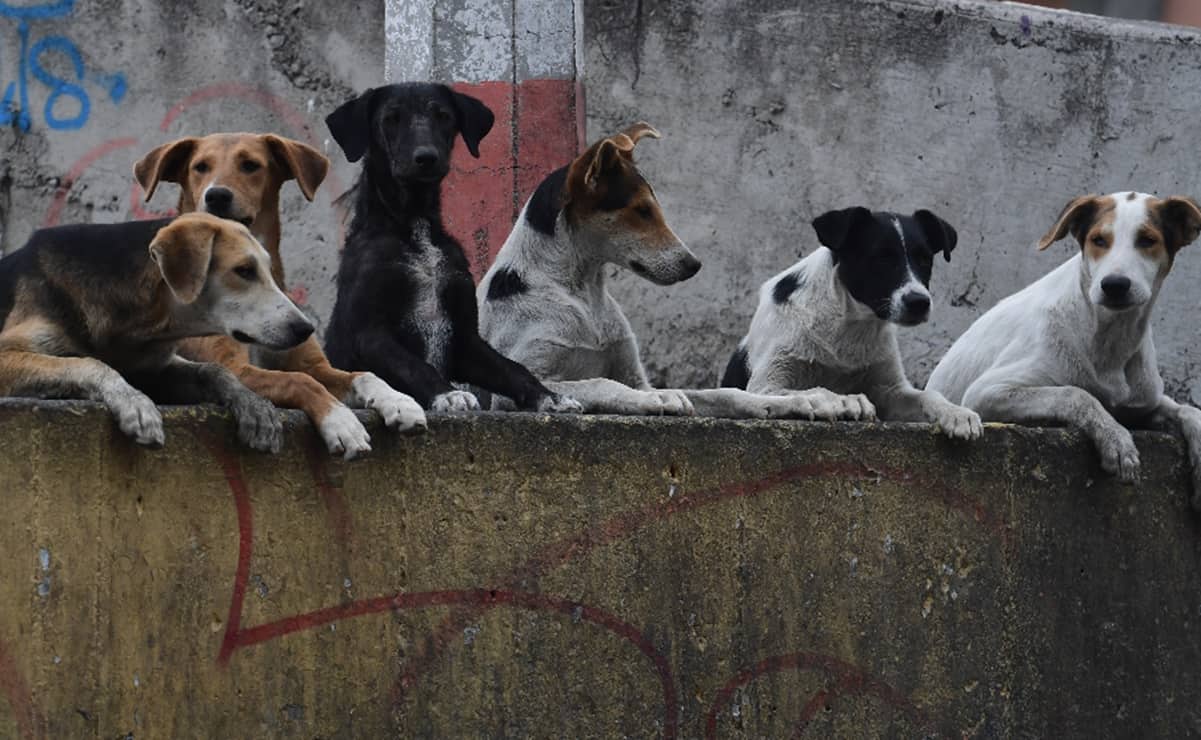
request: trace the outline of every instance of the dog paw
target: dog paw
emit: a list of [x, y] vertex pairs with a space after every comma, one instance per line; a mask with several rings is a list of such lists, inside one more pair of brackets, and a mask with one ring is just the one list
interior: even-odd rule
[[338, 404], [329, 411], [318, 425], [318, 430], [330, 453], [336, 455], [342, 455], [345, 460], [351, 460], [371, 452], [369, 434], [355, 415], [348, 407]]
[[478, 411], [480, 407], [478, 400], [474, 395], [466, 391], [454, 390], [436, 396], [431, 403], [431, 411], [438, 413], [448, 413]]
[[418, 402], [408, 395], [395, 390], [371, 373], [361, 373], [353, 383], [354, 398], [361, 407], [377, 410], [386, 426], [401, 432], [427, 428], [427, 422], [424, 411]]
[[1138, 480], [1140, 461], [1138, 450], [1129, 431], [1121, 427], [1112, 427], [1102, 430], [1096, 441], [1101, 457], [1101, 466], [1106, 472], [1116, 476], [1124, 483], [1133, 483]]
[[835, 393], [823, 388], [814, 388], [806, 390], [790, 392], [786, 397], [789, 403], [788, 417], [825, 421], [858, 421], [875, 419], [875, 409], [869, 400], [861, 394], [844, 395]]
[[539, 399], [536, 406], [536, 410], [540, 412], [551, 413], [570, 413], [574, 414], [583, 413], [583, 406], [577, 401], [569, 397], [556, 394], [550, 394]]
[[838, 396], [841, 406], [838, 411], [840, 420], [849, 421], [874, 421], [877, 417], [875, 407], [865, 394], [849, 394]]
[[162, 418], [157, 406], [150, 398], [139, 392], [133, 391], [122, 396], [109, 405], [122, 432], [131, 437], [139, 444], [152, 447], [161, 447], [166, 442]]
[[270, 401], [255, 395], [248, 395], [231, 404], [229, 408], [237, 423], [239, 440], [253, 449], [263, 452], [278, 453], [282, 446], [283, 429], [277, 409]]
[[979, 439], [983, 434], [983, 427], [981, 419], [977, 413], [964, 407], [953, 406], [942, 410], [938, 413], [935, 422], [941, 431], [947, 436], [953, 439], [970, 440]]

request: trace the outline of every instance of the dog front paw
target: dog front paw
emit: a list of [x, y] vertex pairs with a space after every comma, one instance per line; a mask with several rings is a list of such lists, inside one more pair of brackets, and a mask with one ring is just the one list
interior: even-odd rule
[[970, 440], [979, 439], [983, 434], [983, 427], [981, 419], [977, 413], [967, 408], [956, 406], [950, 406], [939, 411], [935, 421], [940, 430], [947, 436], [953, 439]]
[[341, 403], [331, 409], [318, 425], [318, 430], [330, 453], [336, 455], [342, 455], [345, 460], [352, 460], [371, 451], [369, 434], [352, 411]]
[[152, 447], [161, 447], [166, 443], [162, 417], [155, 403], [145, 395], [130, 388], [130, 392], [122, 394], [108, 403], [122, 432], [133, 439], [139, 444]]
[[1101, 430], [1095, 441], [1100, 452], [1102, 469], [1108, 473], [1117, 476], [1123, 483], [1133, 483], [1138, 480], [1140, 463], [1139, 452], [1129, 431], [1120, 426], [1111, 426]]
[[655, 390], [647, 392], [655, 399], [656, 405], [655, 414], [677, 416], [694, 416], [695, 412], [692, 402], [682, 390]]
[[788, 415], [795, 418], [804, 418], [809, 420], [832, 421], [860, 421], [875, 419], [875, 409], [871, 402], [862, 394], [841, 395], [823, 388], [813, 388], [808, 390], [790, 392], [786, 397], [789, 403]]
[[431, 403], [431, 411], [438, 413], [451, 413], [477, 411], [481, 409], [478, 399], [468, 391], [453, 390], [436, 396]]
[[352, 385], [354, 396], [362, 407], [376, 410], [382, 418], [386, 426], [401, 432], [418, 429], [423, 430], [427, 428], [427, 422], [424, 411], [418, 402], [411, 397], [392, 388], [372, 373], [363, 373], [357, 377]]
[[228, 405], [229, 409], [235, 418], [238, 428], [238, 437], [240, 441], [253, 449], [263, 452], [278, 453], [282, 446], [283, 430], [278, 411], [270, 401], [256, 395], [249, 394]]
[[583, 413], [583, 406], [579, 402], [572, 398], [554, 393], [541, 397], [536, 406], [536, 411], [547, 413], [565, 413], [576, 414]]

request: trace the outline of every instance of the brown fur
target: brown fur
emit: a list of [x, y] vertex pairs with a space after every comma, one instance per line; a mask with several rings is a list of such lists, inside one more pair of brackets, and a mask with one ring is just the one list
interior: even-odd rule
[[[286, 290], [280, 247], [279, 190], [287, 180], [295, 178], [304, 196], [311, 201], [329, 169], [329, 162], [322, 154], [302, 143], [271, 135], [237, 133], [184, 138], [149, 151], [135, 166], [134, 173], [150, 198], [160, 180], [181, 185], [178, 207], [181, 212], [197, 211], [205, 188], [216, 182], [234, 192], [234, 217], [247, 222], [272, 257], [272, 274], [280, 288]], [[248, 348], [228, 337], [210, 337], [186, 341], [180, 351], [191, 359], [216, 361], [235, 373], [248, 387], [281, 407], [301, 409], [318, 426], [336, 404], [350, 396], [354, 379], [360, 374], [337, 370], [329, 364], [315, 336], [279, 356], [278, 368], [266, 369], [252, 365]]]

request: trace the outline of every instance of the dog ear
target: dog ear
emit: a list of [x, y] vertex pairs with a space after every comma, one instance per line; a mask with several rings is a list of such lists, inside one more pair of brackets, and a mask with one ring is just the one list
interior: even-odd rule
[[204, 219], [182, 217], [175, 220], [157, 232], [149, 247], [149, 255], [158, 267], [167, 286], [178, 301], [185, 304], [193, 303], [199, 297], [206, 283], [213, 246], [217, 233], [217, 224]]
[[661, 139], [660, 133], [646, 122], [638, 122], [610, 138], [627, 157], [632, 159], [632, 153], [639, 140], [646, 137]]
[[612, 139], [605, 139], [598, 143], [591, 159], [585, 172], [584, 182], [590, 189], [594, 189], [598, 186], [601, 176], [606, 172], [620, 165], [620, 159], [624, 154]]
[[847, 240], [856, 224], [871, 217], [871, 212], [865, 207], [853, 207], [845, 209], [827, 212], [816, 218], [811, 222], [821, 244], [831, 250], [837, 256], [844, 247]]
[[457, 116], [459, 131], [468, 150], [474, 158], [479, 158], [479, 143], [492, 129], [495, 119], [493, 112], [482, 102], [474, 97], [451, 90], [452, 97]]
[[357, 162], [366, 152], [371, 139], [371, 122], [370, 117], [373, 106], [373, 100], [376, 89], [370, 87], [360, 95], [344, 103], [327, 116], [325, 120], [327, 127], [349, 162]]
[[184, 183], [187, 165], [198, 141], [196, 137], [187, 137], [159, 146], [148, 153], [135, 163], [133, 170], [135, 178], [144, 190], [144, 199], [147, 203], [153, 195], [159, 182]]
[[323, 181], [329, 169], [329, 160], [314, 148], [297, 141], [269, 134], [263, 137], [273, 156], [280, 163], [290, 179], [294, 178], [306, 199], [312, 201], [318, 188]]
[[1159, 211], [1167, 248], [1173, 252], [1195, 241], [1201, 233], [1201, 209], [1193, 198], [1181, 196], [1174, 196], [1163, 200], [1156, 205]]
[[1087, 227], [1091, 224], [1097, 208], [1099, 196], [1091, 194], [1075, 198], [1065, 206], [1055, 224], [1038, 242], [1038, 250], [1043, 250], [1070, 233], [1082, 243], [1087, 231]]
[[951, 225], [929, 210], [923, 209], [914, 212], [913, 217], [922, 229], [932, 249], [936, 252], [941, 251], [944, 255], [945, 260], [949, 263], [951, 253], [957, 244], [957, 233]]

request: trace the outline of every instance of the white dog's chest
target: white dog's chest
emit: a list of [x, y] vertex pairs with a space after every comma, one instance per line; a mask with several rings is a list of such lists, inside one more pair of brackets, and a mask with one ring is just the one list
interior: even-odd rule
[[447, 272], [443, 263], [445, 259], [444, 253], [430, 242], [428, 224], [420, 220], [414, 227], [413, 239], [420, 252], [408, 262], [414, 284], [413, 307], [412, 315], [415, 326], [425, 345], [425, 360], [445, 375], [448, 369], [449, 351], [452, 338], [452, 326], [448, 316], [441, 303], [441, 295], [445, 287], [445, 277]]

